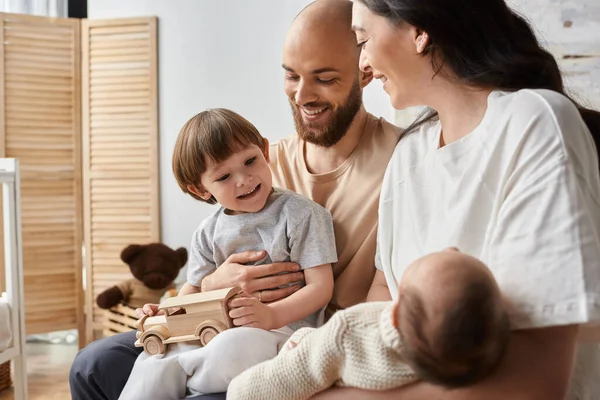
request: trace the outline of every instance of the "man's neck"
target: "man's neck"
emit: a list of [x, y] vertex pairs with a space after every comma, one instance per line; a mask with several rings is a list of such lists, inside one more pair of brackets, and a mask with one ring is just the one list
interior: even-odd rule
[[311, 143], [306, 143], [305, 152], [305, 162], [309, 172], [315, 174], [321, 174], [333, 171], [345, 162], [357, 146], [361, 139], [364, 132], [368, 114], [362, 105], [344, 137], [337, 143], [333, 146], [329, 147], [318, 146]]

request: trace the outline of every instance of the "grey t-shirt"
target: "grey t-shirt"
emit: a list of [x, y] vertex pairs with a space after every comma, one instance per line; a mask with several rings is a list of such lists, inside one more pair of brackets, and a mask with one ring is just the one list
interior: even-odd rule
[[[337, 262], [337, 256], [332, 218], [329, 211], [306, 197], [285, 189], [275, 188], [263, 209], [259, 212], [234, 215], [225, 214], [224, 206], [203, 221], [193, 235], [187, 273], [187, 281], [194, 286], [199, 286], [202, 279], [211, 273], [231, 255], [249, 250], [266, 250], [267, 256], [254, 264], [291, 261], [295, 262], [305, 269], [325, 264]], [[323, 322], [323, 309], [307, 318], [289, 325], [294, 330], [304, 326], [320, 326]]]

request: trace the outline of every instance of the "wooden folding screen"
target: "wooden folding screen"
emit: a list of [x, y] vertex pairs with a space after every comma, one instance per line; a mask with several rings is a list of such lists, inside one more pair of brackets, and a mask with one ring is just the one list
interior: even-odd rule
[[130, 276], [129, 270], [119, 259], [120, 252], [127, 244], [159, 241], [158, 141], [157, 134], [157, 57], [156, 18], [124, 20], [83, 21], [82, 32], [83, 138], [84, 210], [87, 276], [87, 316], [86, 325], [88, 340], [92, 338], [94, 330], [99, 330], [102, 316], [94, 301], [99, 292]]
[[26, 325], [27, 334], [77, 328], [83, 330], [83, 307], [81, 247], [82, 243], [81, 151], [80, 50], [80, 24], [78, 20], [37, 17], [2, 13], [0, 17], [0, 119], [0, 156], [19, 158], [21, 170], [22, 224]]
[[[80, 345], [88, 341], [101, 320], [93, 302], [98, 292], [130, 276], [128, 268], [119, 259], [120, 251], [129, 243], [146, 243], [159, 240], [157, 101], [157, 67], [156, 18], [96, 21], [39, 17], [0, 13], [0, 157], [19, 157], [21, 169], [23, 251], [24, 259], [26, 328], [28, 334], [77, 328], [80, 333]], [[84, 306], [83, 269], [86, 276]]]

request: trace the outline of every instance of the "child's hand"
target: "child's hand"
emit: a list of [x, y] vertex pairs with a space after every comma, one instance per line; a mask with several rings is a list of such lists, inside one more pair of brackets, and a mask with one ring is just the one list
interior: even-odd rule
[[136, 317], [140, 318], [144, 315], [151, 316], [163, 314], [163, 312], [158, 310], [159, 305], [157, 304], [148, 303], [143, 306], [143, 308], [137, 308], [135, 311]]
[[229, 301], [229, 306], [230, 308], [229, 315], [232, 319], [235, 326], [239, 326], [254, 327], [266, 330], [269, 330], [279, 328], [276, 324], [276, 317], [275, 312], [272, 308], [253, 297], [246, 294], [246, 295], [234, 298]]

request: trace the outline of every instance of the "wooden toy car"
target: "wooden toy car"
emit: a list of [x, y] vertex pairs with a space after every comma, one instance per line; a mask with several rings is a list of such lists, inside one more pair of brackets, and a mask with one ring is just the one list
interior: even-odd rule
[[163, 310], [164, 314], [153, 316], [144, 316], [138, 320], [135, 346], [144, 348], [145, 352], [150, 355], [159, 354], [164, 354], [167, 345], [172, 343], [199, 340], [201, 345], [205, 346], [219, 333], [234, 326], [229, 314], [228, 300], [243, 291], [238, 287], [224, 289], [168, 298], [159, 305], [159, 310]]

